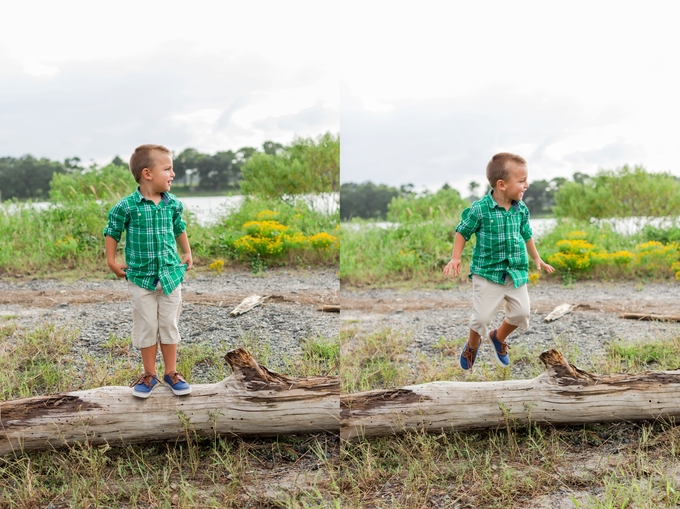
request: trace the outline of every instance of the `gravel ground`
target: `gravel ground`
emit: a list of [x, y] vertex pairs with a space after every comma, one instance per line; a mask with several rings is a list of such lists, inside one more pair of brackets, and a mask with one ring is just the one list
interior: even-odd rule
[[[201, 273], [191, 273], [183, 285], [183, 308], [180, 320], [180, 331], [183, 344], [202, 344], [221, 350], [227, 350], [242, 344], [245, 338], [260, 344], [269, 343], [271, 369], [277, 369], [283, 365], [283, 359], [299, 357], [302, 340], [321, 336], [327, 338], [337, 337], [339, 332], [339, 314], [316, 311], [318, 306], [338, 302], [339, 281], [334, 270], [324, 269], [303, 271], [271, 270], [256, 276], [246, 272], [225, 272], [221, 275]], [[102, 345], [112, 334], [118, 337], [131, 336], [132, 314], [125, 281], [119, 280], [80, 281], [68, 282], [53, 280], [5, 280], [0, 280], [0, 315], [16, 316], [19, 327], [30, 328], [41, 322], [72, 326], [80, 331], [75, 346], [75, 359], [86, 353], [97, 356], [105, 353]], [[274, 298], [238, 317], [229, 317], [229, 312], [244, 298], [253, 294], [270, 295]]]
[[[530, 327], [527, 331], [518, 331], [509, 336], [508, 343], [511, 347], [521, 346], [542, 351], [567, 346], [578, 353], [577, 358], [569, 358], [570, 362], [586, 369], [590, 368], [594, 360], [603, 356], [606, 344], [614, 340], [632, 341], [656, 339], [680, 334], [680, 323], [637, 321], [619, 318], [619, 312], [641, 312], [679, 316], [680, 284], [675, 282], [646, 284], [627, 282], [592, 282], [576, 283], [569, 287], [555, 283], [542, 281], [529, 289], [532, 312]], [[341, 295], [342, 312], [341, 318], [345, 327], [357, 327], [364, 332], [387, 327], [409, 331], [413, 339], [407, 348], [413, 359], [417, 353], [432, 355], [442, 352], [433, 346], [440, 340], [454, 340], [468, 337], [472, 285], [465, 280], [455, 288], [447, 290], [425, 290], [403, 291], [384, 289], [360, 290], [343, 288]], [[572, 312], [553, 322], [543, 322], [544, 317], [558, 305], [563, 303], [581, 305]], [[480, 352], [478, 361], [492, 362], [490, 345], [487, 341]], [[496, 327], [502, 321], [503, 315], [500, 311], [491, 326]], [[521, 376], [521, 367], [516, 366], [513, 375]]]

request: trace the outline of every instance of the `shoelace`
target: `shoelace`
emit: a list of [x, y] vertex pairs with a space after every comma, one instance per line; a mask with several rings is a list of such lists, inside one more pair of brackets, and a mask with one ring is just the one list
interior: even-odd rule
[[472, 349], [468, 346], [467, 345], [463, 352], [463, 358], [464, 358], [468, 361], [468, 365], [471, 367], [473, 365], [475, 356], [477, 349]]
[[186, 382], [181, 373], [175, 371], [168, 374], [166, 375], [169, 376], [173, 386], [175, 384], [179, 381], [181, 381]]
[[133, 387], [138, 384], [142, 383], [148, 387], [150, 386], [152, 379], [156, 379], [158, 383], [163, 384], [163, 382], [154, 374], [148, 373], [150, 372], [146, 372], [141, 375], [134, 381], [130, 385], [129, 387]]
[[501, 350], [500, 355], [506, 355], [509, 348], [509, 344], [508, 346], [505, 342], [498, 341], [501, 345]]

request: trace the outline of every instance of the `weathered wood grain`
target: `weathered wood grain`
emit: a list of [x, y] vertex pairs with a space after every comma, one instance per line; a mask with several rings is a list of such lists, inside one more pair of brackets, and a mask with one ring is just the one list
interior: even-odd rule
[[200, 436], [229, 435], [269, 435], [339, 431], [339, 377], [325, 376], [290, 378], [273, 372], [258, 364], [247, 351], [238, 348], [224, 356], [234, 372], [220, 383], [193, 385], [191, 395], [177, 397], [166, 386], [156, 387], [148, 399], [134, 398], [129, 387], [109, 387], [0, 402], [0, 454], [65, 446], [72, 443], [86, 441], [93, 445], [149, 442], [181, 439], [186, 436], [187, 427]]

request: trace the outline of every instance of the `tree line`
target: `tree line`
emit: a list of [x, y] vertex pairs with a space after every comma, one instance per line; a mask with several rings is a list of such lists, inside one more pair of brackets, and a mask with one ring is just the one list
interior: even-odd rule
[[[582, 219], [612, 217], [631, 217], [642, 216], [657, 217], [676, 216], [680, 208], [680, 179], [668, 173], [651, 173], [641, 166], [630, 167], [626, 165], [616, 170], [601, 170], [592, 176], [578, 172], [574, 173], [571, 180], [562, 177], [531, 181], [523, 199], [533, 217], [552, 215]], [[343, 183], [340, 187], [340, 211], [342, 220], [348, 220], [355, 217], [367, 219], [386, 219], [393, 200], [413, 195], [413, 184], [403, 185], [398, 188], [368, 181], [363, 183]], [[483, 196], [482, 186], [476, 182], [471, 182], [468, 188], [469, 195], [466, 199], [471, 203]], [[443, 189], [450, 188], [445, 184]]]
[[[217, 191], [239, 191], [276, 196], [286, 192], [290, 194], [332, 192], [339, 192], [339, 135], [326, 133], [316, 138], [295, 138], [288, 146], [272, 141], [264, 142], [261, 149], [250, 147], [207, 154], [192, 148], [185, 149], [172, 157], [176, 179], [195, 189]], [[0, 199], [46, 199], [50, 191], [50, 185], [55, 175], [76, 176], [86, 175], [101, 168], [93, 163], [86, 167], [78, 157], [68, 158], [62, 162], [27, 155], [20, 157], [0, 157]], [[106, 167], [127, 168], [127, 162], [116, 156]], [[245, 174], [251, 178], [244, 179]]]

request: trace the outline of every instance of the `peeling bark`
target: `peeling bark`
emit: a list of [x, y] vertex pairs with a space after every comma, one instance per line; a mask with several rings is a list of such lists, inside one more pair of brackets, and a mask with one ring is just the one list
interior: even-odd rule
[[645, 420], [680, 417], [680, 371], [671, 371], [603, 376], [587, 373], [572, 365], [555, 349], [541, 354], [540, 358], [545, 365], [546, 371], [534, 379], [491, 382], [435, 382], [392, 390], [379, 390], [341, 396], [341, 437], [346, 439], [394, 434], [413, 429], [432, 431], [470, 430], [505, 426], [508, 420], [524, 425], [534, 422], [561, 424], [577, 424], [626, 420]]
[[200, 436], [209, 437], [217, 435], [269, 435], [324, 432], [339, 432], [339, 376], [292, 378], [273, 372], [258, 364], [246, 350], [238, 349], [227, 353], [225, 358], [234, 371], [230, 376], [216, 384], [193, 385], [191, 395], [176, 397], [167, 386], [156, 387], [148, 399], [134, 398], [129, 387], [105, 387], [50, 396], [43, 396], [0, 402], [0, 455], [64, 446], [72, 443], [86, 441], [93, 445], [158, 441], [183, 439], [188, 428]]

